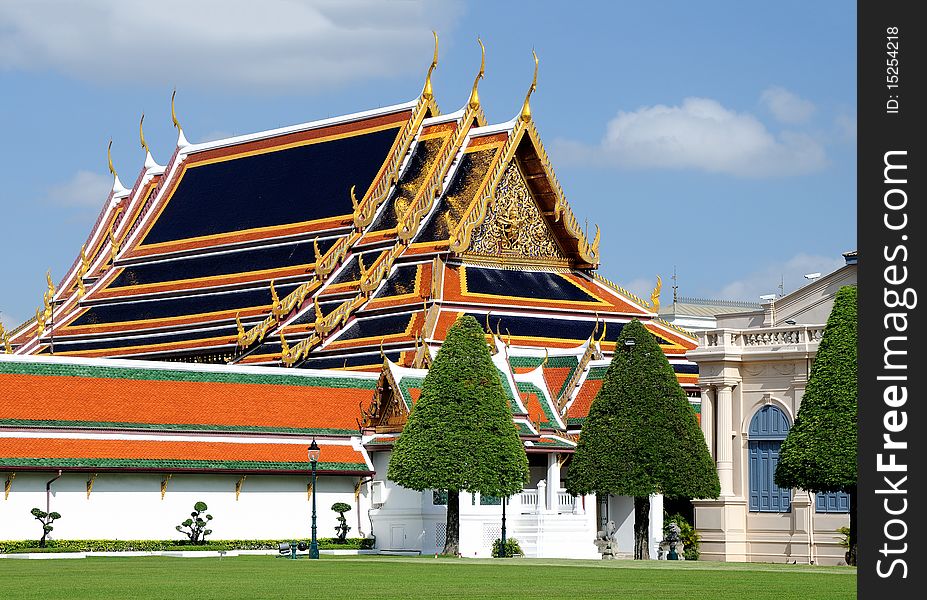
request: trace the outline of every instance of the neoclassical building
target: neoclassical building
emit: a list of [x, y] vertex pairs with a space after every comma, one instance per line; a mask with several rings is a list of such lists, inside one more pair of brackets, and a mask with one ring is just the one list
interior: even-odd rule
[[837, 528], [848, 524], [849, 497], [842, 493], [812, 495], [802, 490], [779, 489], [772, 480], [781, 445], [799, 410], [811, 368], [837, 289], [857, 282], [857, 252], [845, 253], [846, 265], [789, 294], [763, 304], [761, 309], [717, 316], [717, 328], [698, 332], [699, 347], [686, 355], [698, 365], [701, 396], [701, 426], [717, 466], [721, 487], [720, 499], [695, 501], [696, 528], [702, 533], [702, 557], [712, 560], [836, 564], [845, 559]]

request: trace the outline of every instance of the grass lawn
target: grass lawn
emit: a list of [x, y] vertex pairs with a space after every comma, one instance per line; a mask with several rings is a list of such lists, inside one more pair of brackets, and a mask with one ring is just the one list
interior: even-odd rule
[[202, 599], [316, 598], [361, 600], [409, 598], [435, 599], [518, 598], [565, 599], [600, 598], [643, 599], [725, 599], [856, 598], [856, 568], [769, 564], [733, 564], [698, 562], [573, 561], [546, 559], [522, 559], [498, 560], [385, 557], [372, 556], [290, 560], [267, 556], [243, 556], [222, 558], [106, 557], [71, 560], [22, 560], [0, 559], [0, 576], [4, 600], [13, 598]]

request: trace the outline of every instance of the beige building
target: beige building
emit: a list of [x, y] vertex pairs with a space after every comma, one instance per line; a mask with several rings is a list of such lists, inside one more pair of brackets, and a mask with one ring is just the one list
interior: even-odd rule
[[842, 493], [813, 495], [803, 490], [778, 489], [773, 480], [779, 449], [798, 412], [809, 374], [835, 295], [842, 286], [857, 284], [857, 256], [855, 251], [845, 254], [846, 265], [787, 295], [765, 302], [759, 310], [718, 315], [717, 328], [698, 332], [699, 347], [686, 355], [698, 364], [701, 393], [701, 425], [718, 470], [721, 487], [720, 499], [695, 501], [695, 525], [702, 536], [702, 557], [708, 560], [837, 564], [845, 559], [837, 529], [848, 524], [848, 497]]

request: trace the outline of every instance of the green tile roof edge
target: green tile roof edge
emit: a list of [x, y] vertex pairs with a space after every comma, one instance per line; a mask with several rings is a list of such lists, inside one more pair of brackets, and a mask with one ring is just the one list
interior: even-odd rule
[[326, 377], [299, 375], [259, 374], [232, 372], [199, 371], [176, 369], [138, 368], [102, 365], [96, 366], [68, 363], [36, 362], [11, 362], [1, 361], [0, 366], [0, 374], [31, 375], [55, 377], [67, 376], [106, 379], [142, 380], [149, 381], [174, 381], [297, 386], [335, 388], [348, 388], [374, 390], [377, 384], [377, 379], [338, 377]]
[[547, 419], [548, 423], [556, 425], [557, 423], [557, 419], [550, 409], [550, 407], [542, 391], [532, 383], [528, 382], [515, 382], [520, 392], [524, 392], [533, 393], [537, 395], [542, 409]]
[[161, 431], [202, 431], [211, 432], [254, 433], [284, 433], [347, 436], [357, 435], [357, 429], [323, 428], [292, 428], [288, 427], [219, 425], [195, 424], [163, 424], [119, 422], [54, 420], [9, 419], [0, 419], [0, 427], [98, 429], [139, 429]]
[[406, 406], [407, 410], [411, 411], [413, 404], [410, 389], [414, 387], [421, 389], [425, 378], [411, 377], [405, 377], [399, 381], [400, 394]]
[[[174, 469], [185, 470], [262, 471], [307, 471], [311, 468], [308, 462], [221, 461], [174, 459], [104, 459], [84, 458], [80, 459], [68, 458], [7, 458], [0, 456], [0, 469], [20, 467], [33, 467], [60, 468], [64, 467], [87, 468], [108, 468], [170, 470]], [[317, 471], [370, 471], [369, 467], [364, 463], [328, 462], [317, 462]]]

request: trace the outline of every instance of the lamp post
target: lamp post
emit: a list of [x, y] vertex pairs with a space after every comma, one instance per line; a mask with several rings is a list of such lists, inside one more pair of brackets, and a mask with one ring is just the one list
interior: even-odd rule
[[506, 547], [506, 505], [508, 501], [508, 497], [504, 496], [502, 499], [502, 510], [501, 533], [501, 557], [508, 557]]
[[316, 503], [316, 472], [317, 464], [320, 454], [320, 449], [314, 437], [308, 449], [308, 456], [311, 464], [312, 476], [312, 504], [311, 539], [309, 554], [309, 559], [319, 559], [319, 552], [317, 540], [317, 526]]

